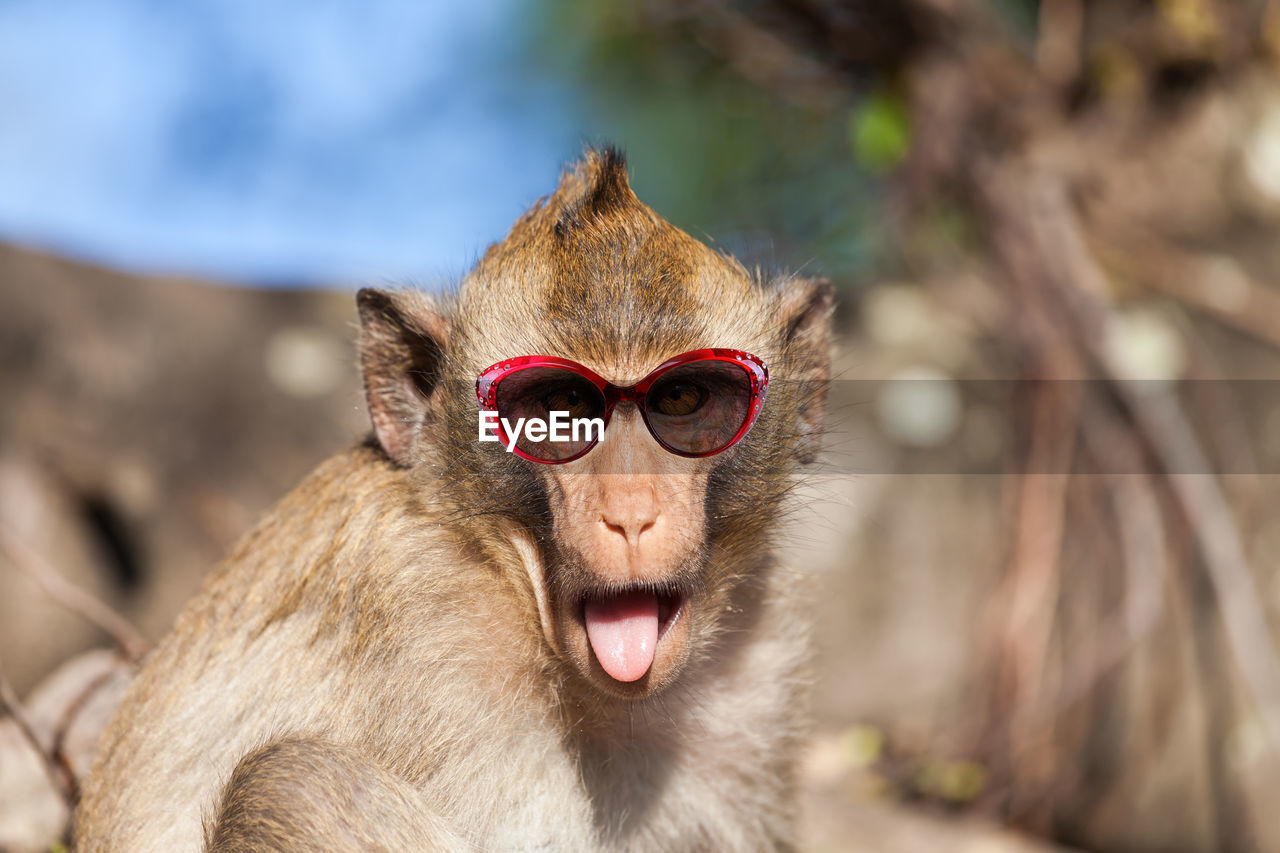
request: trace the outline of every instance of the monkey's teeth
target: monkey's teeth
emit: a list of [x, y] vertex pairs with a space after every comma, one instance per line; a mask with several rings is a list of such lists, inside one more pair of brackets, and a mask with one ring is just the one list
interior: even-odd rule
[[635, 591], [607, 598], [587, 600], [584, 609], [584, 619], [589, 642], [600, 665], [610, 677], [622, 682], [636, 681], [645, 675], [652, 665], [658, 638], [659, 620], [659, 602], [656, 593], [645, 591]]

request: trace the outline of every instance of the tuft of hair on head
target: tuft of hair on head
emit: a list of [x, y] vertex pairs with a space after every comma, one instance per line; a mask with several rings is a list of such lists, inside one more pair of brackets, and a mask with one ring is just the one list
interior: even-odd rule
[[630, 188], [625, 155], [612, 145], [589, 149], [563, 176], [557, 189], [548, 201], [547, 210], [556, 217], [554, 230], [557, 237], [563, 238], [578, 230], [587, 229], [627, 215], [641, 215], [648, 219], [654, 216]]

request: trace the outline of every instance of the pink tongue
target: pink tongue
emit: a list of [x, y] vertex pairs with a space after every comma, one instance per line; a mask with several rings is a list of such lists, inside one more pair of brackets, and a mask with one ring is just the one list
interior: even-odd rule
[[632, 682], [644, 676], [653, 663], [658, 631], [658, 601], [655, 594], [644, 592], [635, 592], [604, 600], [589, 601], [585, 608], [585, 621], [588, 638], [597, 659], [605, 671], [617, 681]]

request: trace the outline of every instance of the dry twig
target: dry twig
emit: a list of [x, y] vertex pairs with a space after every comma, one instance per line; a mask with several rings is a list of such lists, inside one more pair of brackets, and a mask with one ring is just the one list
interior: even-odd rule
[[28, 718], [14, 689], [4, 672], [0, 668], [0, 709], [9, 715], [20, 733], [37, 755], [51, 782], [69, 808], [74, 804], [75, 786], [72, 776], [68, 771], [41, 742], [31, 722]]
[[139, 662], [149, 649], [149, 644], [126, 619], [104, 603], [64, 577], [40, 555], [6, 528], [0, 525], [0, 550], [7, 554], [12, 564], [40, 587], [50, 598], [107, 633], [130, 661]]

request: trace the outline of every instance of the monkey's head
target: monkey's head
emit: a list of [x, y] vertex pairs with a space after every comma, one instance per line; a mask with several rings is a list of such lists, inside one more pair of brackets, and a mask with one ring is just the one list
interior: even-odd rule
[[[362, 362], [375, 437], [388, 458], [421, 486], [419, 499], [453, 524], [497, 568], [528, 589], [547, 645], [586, 689], [622, 698], [643, 698], [673, 683], [693, 659], [712, 655], [737, 601], [767, 572], [770, 539], [795, 466], [816, 454], [829, 365], [831, 284], [790, 276], [773, 279], [755, 274], [665, 222], [632, 194], [623, 161], [613, 150], [590, 153], [563, 178], [556, 192], [526, 213], [502, 242], [493, 245], [450, 297], [435, 299], [416, 293], [361, 290]], [[530, 355], [570, 360], [613, 388], [633, 387], [674, 356], [712, 347], [754, 354], [768, 369], [767, 395], [749, 432], [719, 453], [682, 455], [659, 443], [654, 408], [704, 431], [706, 411], [737, 419], [743, 402], [726, 402], [693, 373], [666, 389], [662, 402], [627, 393], [614, 397], [604, 435], [588, 452], [561, 464], [548, 464], [510, 452], [501, 441], [481, 441], [476, 379], [488, 368]], [[535, 407], [600, 414], [601, 398], [568, 376], [569, 384], [524, 383], [522, 393]]]

